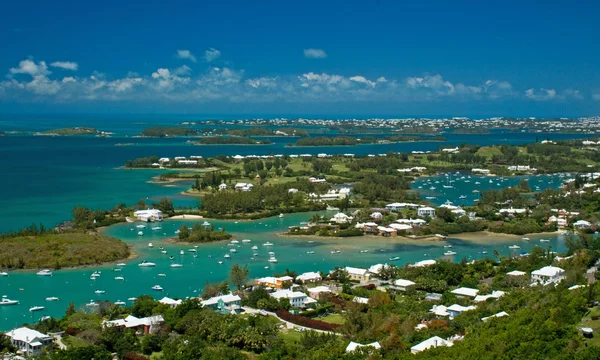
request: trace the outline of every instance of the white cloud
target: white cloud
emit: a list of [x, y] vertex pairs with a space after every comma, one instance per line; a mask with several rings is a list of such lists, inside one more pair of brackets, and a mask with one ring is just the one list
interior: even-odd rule
[[561, 93], [561, 97], [567, 98], [571, 98], [580, 100], [584, 98], [582, 94], [581, 94], [579, 90], [571, 89], [566, 89]]
[[108, 83], [107, 86], [116, 92], [124, 92], [130, 90], [135, 86], [143, 83], [143, 79], [141, 78], [124, 78], [122, 79], [118, 79]]
[[173, 72], [176, 75], [189, 75], [192, 71], [192, 69], [186, 65], [182, 65], [181, 67], [175, 69]]
[[221, 54], [222, 53], [218, 50], [213, 48], [210, 48], [205, 51], [205, 56], [204, 54], [205, 59], [207, 62], [211, 62], [219, 58]]
[[310, 48], [308, 49], [304, 49], [304, 56], [305, 58], [314, 59], [322, 59], [327, 57], [327, 55], [325, 51], [321, 49], [318, 49]]
[[255, 88], [265, 87], [268, 88], [274, 88], [278, 86], [277, 82], [278, 78], [276, 77], [261, 77], [259, 78], [255, 78], [246, 80], [246, 82], [250, 87]]
[[77, 80], [73, 77], [64, 77], [61, 82], [64, 84], [77, 82]]
[[78, 64], [75, 62], [68, 62], [62, 61], [58, 61], [50, 64], [50, 66], [63, 69], [64, 70], [78, 71]]
[[191, 50], [177, 50], [177, 52], [176, 57], [180, 59], [186, 59], [191, 61], [195, 63], [197, 60], [195, 56], [189, 51]]
[[358, 83], [362, 83], [366, 85], [371, 87], [375, 87], [376, 86], [376, 82], [368, 80], [363, 76], [354, 76], [349, 78], [350, 81], [353, 81]]
[[51, 73], [48, 69], [47, 65], [43, 60], [36, 64], [33, 60], [27, 59], [19, 62], [19, 68], [10, 68], [10, 74], [28, 74], [32, 76], [41, 75], [48, 75]]

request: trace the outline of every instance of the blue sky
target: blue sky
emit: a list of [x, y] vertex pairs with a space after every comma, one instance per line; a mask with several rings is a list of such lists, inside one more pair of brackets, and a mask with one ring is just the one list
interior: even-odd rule
[[535, 1], [280, 1], [111, 1], [33, 1], [0, 4], [0, 112], [219, 113], [293, 115], [463, 115], [572, 116], [600, 114], [600, 2], [596, 1]]

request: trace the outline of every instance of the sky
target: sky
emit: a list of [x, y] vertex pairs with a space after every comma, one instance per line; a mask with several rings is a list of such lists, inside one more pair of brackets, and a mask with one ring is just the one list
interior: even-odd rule
[[429, 116], [577, 116], [600, 115], [600, 1], [530, 1], [361, 0], [329, 1], [222, 0], [218, 1], [49, 1], [32, 0], [26, 2], [4, 1], [0, 5], [0, 113], [102, 113], [269, 114], [273, 116]]

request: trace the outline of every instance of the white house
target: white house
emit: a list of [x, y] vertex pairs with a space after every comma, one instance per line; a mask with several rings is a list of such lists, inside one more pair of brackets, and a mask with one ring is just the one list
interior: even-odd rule
[[227, 185], [224, 183], [223, 183], [219, 185], [219, 188], [218, 186], [219, 191], [223, 191], [227, 189]]
[[409, 267], [424, 267], [433, 265], [437, 263], [436, 260], [429, 259], [427, 260], [423, 260], [413, 264], [410, 264]]
[[111, 321], [104, 321], [102, 326], [109, 327], [113, 326], [117, 327], [134, 328], [145, 334], [151, 333], [157, 330], [158, 326], [164, 323], [164, 319], [162, 315], [158, 315], [142, 318], [138, 318], [132, 315], [128, 315], [125, 319], [119, 319]]
[[373, 212], [370, 216], [372, 219], [377, 220], [381, 220], [383, 218], [383, 214], [380, 212]]
[[478, 289], [469, 288], [465, 287], [461, 287], [451, 291], [451, 293], [457, 295], [457, 297], [466, 297], [475, 298], [477, 295], [479, 291]]
[[477, 295], [474, 299], [475, 302], [483, 302], [490, 298], [493, 298], [498, 299], [506, 294], [502, 291], [494, 291], [490, 294], [486, 295]]
[[278, 300], [283, 298], [287, 298], [292, 306], [297, 308], [304, 307], [309, 304], [316, 303], [316, 300], [309, 297], [305, 294], [298, 291], [294, 291], [286, 289], [282, 289], [274, 292], [269, 295]]
[[324, 286], [315, 286], [317, 287], [307, 289], [309, 293], [312, 298], [318, 298], [321, 294], [326, 293], [331, 293], [331, 291], [328, 287]]
[[155, 221], [162, 221], [163, 219], [163, 215], [161, 211], [157, 209], [148, 209], [144, 210], [139, 210], [134, 212], [134, 215], [138, 220], [146, 222]]
[[446, 309], [449, 314], [450, 320], [466, 311], [474, 310], [477, 308], [474, 306], [462, 306], [458, 304], [453, 304]]
[[583, 220], [579, 220], [574, 223], [573, 224], [574, 227], [583, 229], [584, 228], [589, 228], [591, 225], [591, 223], [587, 221]]
[[302, 281], [303, 283], [312, 282], [317, 282], [322, 280], [320, 273], [316, 272], [307, 272], [297, 276], [296, 279]]
[[389, 224], [388, 227], [396, 230], [397, 231], [412, 231], [413, 229], [412, 225], [402, 224], [391, 223], [393, 224]]
[[21, 327], [5, 333], [5, 334], [10, 340], [13, 346], [17, 348], [20, 353], [32, 356], [40, 355], [44, 347], [51, 344], [53, 341], [52, 337], [35, 330], [25, 327]]
[[330, 222], [334, 223], [341, 224], [347, 223], [352, 220], [352, 217], [340, 212], [340, 213], [335, 214], [330, 220]]
[[435, 217], [435, 209], [431, 207], [422, 207], [417, 210], [417, 212], [418, 216], [425, 217]]
[[381, 347], [379, 343], [380, 342], [375, 342], [367, 344], [364, 345], [359, 343], [353, 342], [351, 341], [347, 347], [345, 351], [347, 353], [354, 352], [356, 349], [364, 347], [371, 347], [375, 349], [380, 349]]
[[531, 273], [531, 277], [532, 281], [546, 285], [552, 283], [557, 284], [566, 278], [565, 271], [560, 268], [551, 266], [547, 266], [540, 269], [536, 270]]
[[498, 318], [506, 316], [509, 316], [509, 314], [503, 311], [501, 312], [500, 312], [490, 316], [481, 318], [481, 320], [485, 322], [490, 319], [493, 318]]
[[416, 284], [415, 282], [409, 280], [403, 279], [398, 279], [394, 281], [394, 284], [399, 290], [404, 291], [408, 290], [408, 289]]
[[346, 272], [347, 271], [349, 276], [351, 280], [357, 280], [355, 281], [365, 282], [369, 280], [370, 276], [370, 274], [367, 269], [358, 268], [352, 267], [345, 267]]
[[254, 184], [246, 183], [237, 183], [234, 188], [239, 191], [249, 191], [252, 189], [253, 185]]
[[527, 274], [526, 272], [515, 270], [506, 273], [506, 275], [511, 276], [517, 277], [519, 276], [523, 276]]
[[176, 307], [182, 303], [182, 301], [181, 299], [177, 300], [167, 297], [163, 297], [160, 301], [159, 299], [159, 303], [167, 305], [171, 307], [171, 308], [175, 308]]
[[[428, 311], [439, 317], [443, 317], [448, 316], [450, 315], [448, 311], [447, 312], [447, 307], [443, 305], [435, 305]], [[441, 293], [440, 296], [441, 298]]]
[[453, 345], [453, 343], [446, 340], [438, 336], [434, 336], [412, 347], [411, 348], [411, 352], [412, 354], [416, 354], [421, 352], [430, 348], [435, 348], [439, 346], [444, 346], [449, 347]]

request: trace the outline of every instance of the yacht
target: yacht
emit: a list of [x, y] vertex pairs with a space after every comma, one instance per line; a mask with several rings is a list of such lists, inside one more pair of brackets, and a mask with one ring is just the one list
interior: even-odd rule
[[136, 297], [131, 297], [126, 300], [130, 301], [135, 301], [136, 299]]
[[268, 262], [272, 263], [276, 263], [279, 261], [273, 256], [269, 258], [268, 261]]
[[174, 263], [169, 266], [172, 268], [180, 268], [184, 266], [181, 264]]
[[137, 265], [140, 267], [155, 267], [156, 265], [157, 264], [150, 262], [148, 262], [145, 260], [143, 261], [139, 264]]
[[96, 289], [95, 294], [105, 294], [106, 291], [102, 290], [97, 290]]
[[145, 225], [137, 225], [136, 228], [142, 229], [146, 227]]
[[162, 230], [162, 228], [157, 226], [158, 227], [152, 227], [151, 230], [155, 231]]
[[523, 240], [527, 241], [531, 239], [527, 237], [523, 237], [522, 240]]
[[540, 242], [544, 242], [547, 243], [551, 241], [547, 239], [546, 239], [540, 239]]
[[218, 264], [221, 265], [223, 264], [223, 261], [218, 261]]
[[233, 249], [228, 250], [232, 253], [236, 253], [237, 251], [237, 250], [232, 248]]
[[224, 257], [224, 258], [229, 259], [230, 257], [230, 255], [229, 254], [225, 254]]
[[520, 246], [516, 245], [512, 245], [508, 247], [510, 248], [508, 249], [520, 249]]
[[307, 251], [306, 254], [313, 254], [316, 252], [312, 251]]
[[445, 257], [446, 256], [449, 256], [456, 255], [456, 252], [452, 251], [448, 251], [444, 252]]
[[254, 250], [258, 250], [258, 247], [256, 246], [252, 246], [251, 249]]
[[389, 261], [396, 261], [400, 259], [400, 257], [397, 256], [389, 258]]
[[269, 250], [268, 255], [273, 256], [276, 254], [272, 251], [270, 251]]
[[152, 290], [159, 291], [163, 291], [163, 289], [160, 285], [156, 285], [152, 287]]
[[89, 300], [91, 301], [84, 306], [89, 307], [97, 307], [100, 305], [93, 300]]
[[239, 244], [239, 241], [237, 240], [231, 240], [231, 244]]
[[141, 231], [140, 230], [137, 234], [139, 235], [137, 236], [143, 236], [143, 232]]
[[204, 227], [209, 227], [211, 224], [209, 222], [205, 221], [202, 223], [203, 228]]
[[273, 244], [269, 242], [267, 242], [262, 245], [264, 246], [273, 246]]
[[162, 277], [166, 277], [166, 274], [162, 273], [160, 273], [156, 276]]
[[369, 250], [360, 250], [360, 253], [368, 253]]
[[120, 305], [118, 306], [125, 305], [126, 305], [126, 303], [122, 301], [118, 300], [113, 304], [116, 305]]
[[452, 248], [452, 245], [444, 245], [444, 248]]
[[17, 300], [11, 300], [6, 297], [7, 296], [2, 296], [2, 298], [0, 301], [0, 306], [16, 305], [20, 302]]
[[184, 255], [185, 253], [182, 249], [180, 252], [180, 255]]
[[329, 252], [332, 254], [338, 254], [342, 252], [339, 250], [333, 250]]
[[192, 249], [188, 249], [188, 252], [193, 252], [194, 253], [198, 251], [194, 248], [190, 248]]
[[127, 265], [124, 263], [119, 263], [115, 265], [121, 267], [123, 267]]
[[167, 251], [165, 250], [161, 250], [161, 254], [167, 254]]
[[440, 238], [445, 239], [447, 238], [447, 236], [439, 234], [435, 234], [435, 236]]
[[44, 307], [42, 306], [36, 306], [32, 307], [28, 310], [31, 312], [37, 311], [44, 310]]
[[101, 274], [97, 272], [93, 272], [95, 273], [91, 274], [91, 278], [93, 278], [101, 276]]
[[123, 281], [124, 279], [124, 277], [119, 277], [121, 276], [113, 278], [116, 280]]
[[38, 272], [37, 271], [37, 275], [42, 276], [51, 276], [53, 275], [51, 271], [47, 269], [43, 269], [45, 270], [42, 270]]
[[0, 276], [8, 276], [8, 273], [6, 272], [0, 272]]
[[150, 242], [148, 245], [149, 248], [153, 248], [153, 244]]
[[40, 318], [39, 322], [41, 322], [51, 319], [51, 316], [44, 316]]
[[279, 215], [279, 218], [283, 218], [284, 216], [283, 212], [282, 214], [281, 212]]
[[488, 253], [488, 251], [482, 251], [482, 255], [483, 253], [484, 255]]
[[466, 195], [463, 195], [459, 196], [459, 199], [465, 199], [468, 197]]
[[244, 239], [243, 238], [242, 243], [249, 243], [252, 241], [249, 239]]
[[44, 300], [49, 301], [57, 301], [60, 299], [57, 297], [48, 297]]
[[434, 190], [437, 188], [433, 186], [432, 187], [431, 185], [430, 190]]

